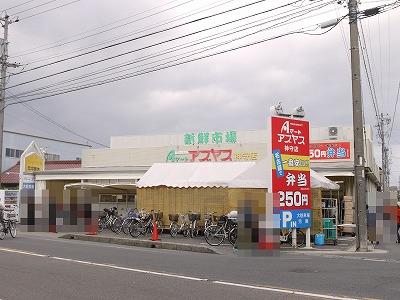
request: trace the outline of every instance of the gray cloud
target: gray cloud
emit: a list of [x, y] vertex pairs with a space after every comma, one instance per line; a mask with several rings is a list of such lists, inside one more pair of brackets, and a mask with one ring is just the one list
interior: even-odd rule
[[[288, 109], [303, 104], [312, 126], [352, 125], [351, 78], [349, 62], [342, 35], [348, 42], [348, 26], [344, 20], [342, 27], [338, 26], [327, 34], [319, 36], [293, 35], [259, 45], [154, 73], [91, 89], [60, 96], [32, 103], [34, 107], [65, 125], [91, 138], [107, 143], [110, 135], [168, 133], [202, 129], [206, 130], [221, 129], [257, 129], [265, 127], [269, 106], [281, 100]], [[96, 27], [164, 3], [160, 1], [133, 1], [123, 0], [115, 1], [85, 1], [11, 25], [10, 30], [10, 53], [14, 53]], [[396, 54], [400, 44], [400, 39], [395, 30], [400, 24], [400, 12], [396, 10], [363, 22], [374, 70], [377, 90], [382, 94], [381, 107], [384, 112], [392, 113], [396, 94], [396, 86], [399, 80], [400, 61]], [[214, 1], [192, 3], [108, 33], [34, 55], [20, 58], [23, 62], [86, 46], [93, 42], [130, 32], [149, 24], [153, 24]], [[36, 117], [22, 106], [18, 105], [7, 109], [6, 127], [72, 139], [78, 139]], [[87, 57], [80, 58], [73, 62], [64, 63], [39, 72], [30, 72], [18, 78], [11, 77], [10, 84], [28, 79], [118, 53], [170, 37], [189, 32], [197, 27], [210, 26], [216, 23], [208, 23], [172, 32]], [[368, 90], [363, 79], [366, 122], [374, 125], [375, 121]], [[166, 48], [166, 46], [131, 55], [103, 65], [108, 66]], [[397, 118], [392, 137], [395, 148], [400, 144]], [[73, 74], [50, 79], [32, 85], [37, 87], [69, 77]], [[400, 170], [400, 160], [393, 158], [393, 171]], [[268, 33], [262, 33], [245, 41], [268, 37]], [[96, 66], [74, 73], [74, 75], [82, 74], [100, 67]], [[247, 1], [233, 1], [229, 7], [240, 5]], [[6, 0], [4, 6], [11, 6], [16, 1]], [[390, 73], [389, 68], [389, 31], [390, 35]], [[21, 87], [12, 90], [18, 92], [26, 89]]]

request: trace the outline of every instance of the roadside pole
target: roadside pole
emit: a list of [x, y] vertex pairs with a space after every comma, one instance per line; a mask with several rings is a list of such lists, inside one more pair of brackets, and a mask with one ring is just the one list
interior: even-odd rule
[[[2, 52], [0, 56], [0, 62], [1, 70], [0, 74], [1, 78], [0, 85], [0, 169], [1, 171], [3, 160], [3, 141], [4, 119], [5, 97], [5, 91], [7, 71], [7, 67], [15, 67], [13, 68], [20, 66], [17, 64], [9, 64], [7, 60], [8, 60], [8, 25], [14, 22], [18, 22], [18, 19], [15, 19], [15, 21], [11, 21], [9, 16], [7, 14], [3, 17], [0, 17], [0, 21], [1, 21], [4, 33], [3, 38], [0, 42], [1, 43], [0, 48]], [[0, 178], [0, 186], [1, 184], [1, 176]]]
[[354, 152], [354, 172], [355, 176], [354, 180], [355, 186], [355, 207], [356, 211], [355, 215], [356, 227], [356, 251], [364, 252], [368, 251], [367, 242], [366, 201], [365, 163], [364, 150], [364, 136], [363, 111], [361, 93], [360, 63], [359, 46], [358, 17], [358, 4], [357, 0], [349, 0], [350, 40], [351, 62], [353, 116]]

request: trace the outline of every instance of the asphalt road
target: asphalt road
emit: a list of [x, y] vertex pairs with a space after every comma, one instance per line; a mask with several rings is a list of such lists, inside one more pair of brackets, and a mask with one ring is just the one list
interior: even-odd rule
[[175, 299], [245, 299], [307, 299], [313, 296], [321, 298], [336, 297], [392, 299], [400, 299], [400, 260], [387, 259], [383, 256], [364, 259], [360, 256], [343, 256], [323, 254], [284, 253], [278, 257], [239, 257], [235, 255], [217, 255], [131, 247], [57, 239], [39, 235], [21, 234], [17, 238], [0, 241], [0, 299]]

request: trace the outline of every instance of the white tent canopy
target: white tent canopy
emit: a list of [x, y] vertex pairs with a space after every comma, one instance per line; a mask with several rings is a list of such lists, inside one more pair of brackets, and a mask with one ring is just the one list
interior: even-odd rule
[[[230, 182], [229, 187], [236, 188], [270, 188], [271, 180], [271, 173], [266, 171], [269, 167], [266, 159], [263, 159], [247, 170], [238, 176]], [[329, 190], [337, 190], [340, 188], [337, 184], [325, 177], [310, 169], [311, 184], [311, 188], [319, 188]]]
[[[256, 162], [235, 162], [213, 163], [155, 163], [138, 182], [136, 187], [149, 187], [162, 186], [182, 188], [197, 187], [221, 187], [244, 188], [270, 188], [270, 181], [271, 175], [268, 171], [268, 165], [266, 159]], [[339, 189], [338, 185], [321, 175], [311, 170], [311, 188], [334, 189]]]
[[246, 170], [255, 165], [255, 162], [232, 162], [210, 163], [204, 163], [155, 163], [137, 183], [137, 187], [147, 187], [162, 186], [183, 188], [196, 187], [228, 187], [229, 184], [233, 179]]

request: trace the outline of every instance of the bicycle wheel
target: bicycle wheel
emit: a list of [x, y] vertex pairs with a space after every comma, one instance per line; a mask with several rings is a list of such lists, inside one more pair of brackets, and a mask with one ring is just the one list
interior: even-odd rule
[[238, 233], [238, 229], [237, 227], [233, 227], [230, 231], [228, 235], [228, 239], [230, 243], [234, 246], [236, 244]]
[[129, 232], [132, 237], [137, 237], [141, 234], [143, 227], [142, 229], [142, 224], [138, 221], [133, 221], [130, 226], [129, 228]]
[[0, 240], [3, 240], [5, 237], [6, 233], [4, 231], [5, 228], [3, 223], [1, 221], [0, 224]]
[[197, 222], [193, 222], [190, 227], [190, 234], [191, 238], [194, 238], [198, 236], [199, 231], [197, 226]]
[[177, 236], [179, 229], [179, 224], [178, 226], [177, 222], [173, 221], [172, 223], [171, 221], [170, 228], [170, 235], [175, 238]]
[[121, 232], [122, 228], [122, 222], [123, 222], [122, 218], [118, 218], [114, 219], [114, 220], [112, 224], [112, 231], [116, 233], [117, 234], [119, 234]]
[[106, 227], [106, 222], [107, 222], [105, 218], [99, 218], [98, 221], [98, 232], [102, 232]]
[[157, 223], [157, 230], [158, 234], [162, 234], [163, 230], [163, 222], [160, 220], [159, 220], [155, 223]]
[[133, 219], [127, 219], [123, 221], [122, 228], [122, 232], [127, 235], [129, 234], [129, 228], [131, 224], [133, 221]]
[[15, 238], [17, 234], [16, 223], [14, 222], [10, 222], [9, 225], [9, 229], [10, 235], [14, 238]]
[[205, 231], [204, 235], [207, 243], [212, 246], [217, 246], [221, 244], [224, 241], [225, 237], [225, 233], [223, 227], [218, 225], [210, 225]]
[[182, 233], [184, 237], [188, 237], [190, 234], [190, 227], [186, 225], [185, 224], [182, 230]]

